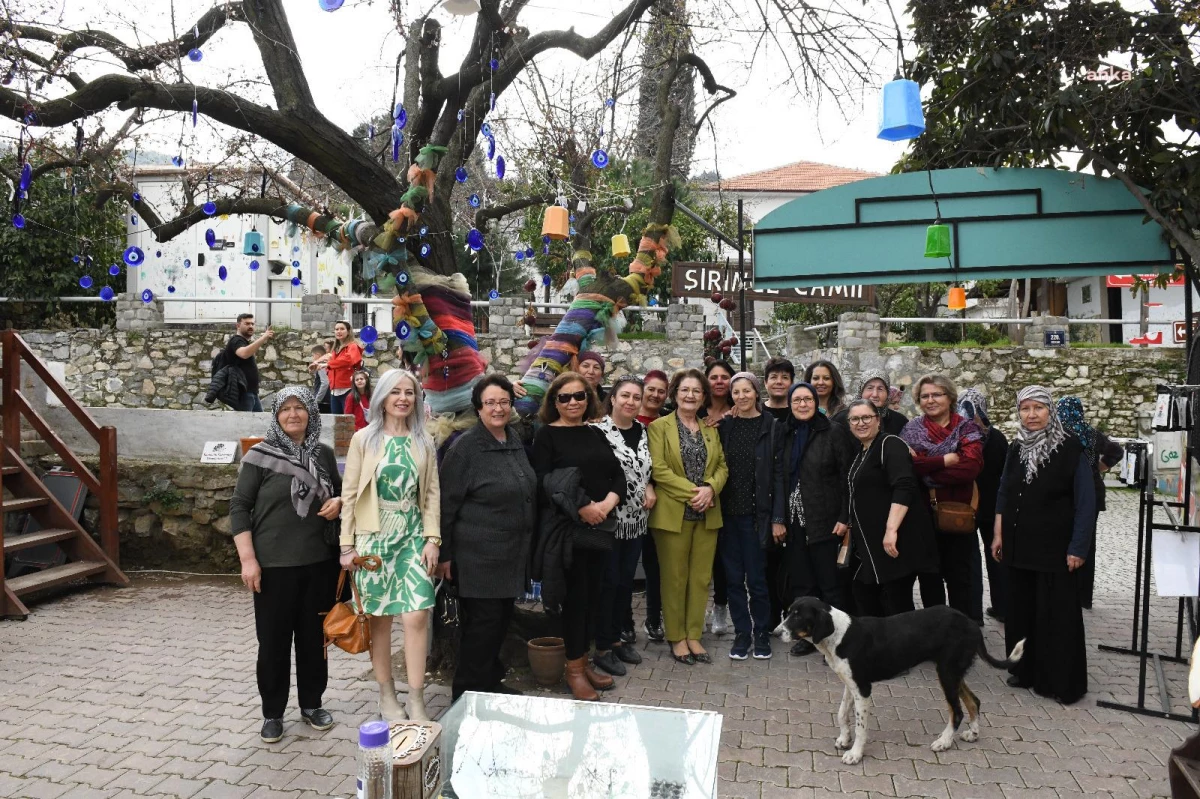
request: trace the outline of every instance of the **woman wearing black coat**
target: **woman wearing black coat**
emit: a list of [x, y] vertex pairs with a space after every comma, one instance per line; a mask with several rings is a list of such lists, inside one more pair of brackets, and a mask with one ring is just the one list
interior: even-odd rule
[[[778, 436], [775, 516], [785, 518], [784, 528], [775, 528], [776, 540], [787, 539], [785, 559], [789, 582], [788, 603], [804, 596], [818, 597], [838, 608], [844, 605], [836, 562], [838, 549], [848, 530], [848, 509], [844, 478], [847, 466], [844, 433], [840, 427], [818, 412], [818, 398], [815, 389], [807, 383], [795, 383], [789, 391], [788, 400], [792, 412], [782, 435]], [[793, 645], [792, 655], [807, 655], [816, 649], [806, 639]]]
[[512, 616], [515, 598], [524, 592], [530, 544], [536, 521], [537, 480], [516, 430], [509, 425], [514, 397], [512, 385], [503, 375], [491, 374], [475, 385], [471, 400], [481, 422], [462, 433], [447, 451], [440, 467], [442, 536], [440, 558], [443, 575], [451, 577], [458, 589], [462, 641], [451, 694], [455, 700], [467, 690], [514, 694], [520, 692], [502, 685], [505, 670], [499, 654]]
[[888, 616], [914, 609], [913, 588], [917, 573], [936, 571], [938, 566], [937, 547], [927, 505], [920, 494], [920, 484], [916, 478], [907, 444], [897, 436], [881, 433], [878, 409], [870, 401], [858, 399], [848, 407], [847, 422], [860, 447], [848, 469], [847, 483], [849, 495], [850, 523], [861, 563], [855, 573], [854, 591], [859, 614], [869, 616]]

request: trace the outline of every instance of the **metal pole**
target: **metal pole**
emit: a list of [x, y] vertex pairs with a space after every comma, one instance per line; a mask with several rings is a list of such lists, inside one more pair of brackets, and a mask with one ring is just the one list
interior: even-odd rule
[[743, 204], [743, 199], [738, 198], [738, 239], [737, 248], [738, 252], [740, 329], [739, 335], [740, 355], [740, 365], [741, 371], [746, 371], [747, 367], [746, 357], [746, 322], [745, 289], [745, 259], [744, 238], [745, 234]]
[[742, 247], [741, 237], [739, 234], [739, 240], [735, 242], [728, 236], [713, 226], [681, 202], [676, 201], [675, 206], [676, 210], [682, 213], [725, 244], [741, 251]]

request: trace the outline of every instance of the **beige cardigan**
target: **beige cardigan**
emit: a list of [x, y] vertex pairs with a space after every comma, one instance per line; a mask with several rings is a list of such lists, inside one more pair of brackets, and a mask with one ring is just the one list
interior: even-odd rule
[[[357, 536], [372, 535], [380, 532], [379, 503], [376, 487], [376, 473], [383, 452], [365, 453], [365, 428], [356, 432], [350, 442], [343, 474], [340, 545], [353, 546]], [[412, 446], [410, 451], [418, 470], [419, 491], [418, 504], [423, 519], [423, 536], [427, 538], [440, 538], [440, 484], [436, 460], [431, 443], [430, 447]]]

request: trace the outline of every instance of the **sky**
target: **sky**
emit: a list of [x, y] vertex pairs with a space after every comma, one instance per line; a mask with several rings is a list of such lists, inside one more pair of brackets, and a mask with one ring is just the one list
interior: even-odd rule
[[[875, 129], [879, 87], [891, 77], [889, 63], [879, 64], [879, 79], [845, 104], [845, 116], [832, 102], [814, 102], [781, 85], [787, 66], [773, 45], [762, 48], [751, 70], [743, 63], [750, 39], [735, 33], [719, 32], [720, 25], [698, 29], [698, 51], [711, 64], [718, 81], [737, 89], [738, 97], [722, 105], [714, 115], [716, 138], [706, 129], [698, 139], [693, 174], [718, 168], [723, 178], [805, 160], [883, 172], [889, 170], [903, 151], [903, 145], [876, 139]], [[391, 100], [395, 61], [402, 44], [388, 11], [388, 0], [349, 0], [336, 12], [322, 11], [318, 0], [286, 0], [289, 17], [311, 88], [321, 111], [347, 130], [388, 109]], [[158, 0], [41, 0], [66, 27], [91, 23], [131, 42], [170, 38], [170, 2]], [[186, 76], [197, 83], [218, 85], [262, 73], [258, 53], [245, 25], [237, 23], [205, 45], [201, 63], [184, 62]], [[592, 35], [624, 4], [608, 0], [532, 0], [519, 20], [533, 31], [573, 27], [582, 35]], [[434, 13], [443, 24], [443, 72], [455, 70], [474, 25], [474, 17], [453, 17], [441, 9]], [[549, 73], [591, 75], [591, 68], [572, 54], [544, 56], [538, 63]], [[172, 120], [148, 147], [159, 146], [171, 152], [182, 131], [189, 140], [193, 132], [179, 120]], [[212, 2], [174, 0], [175, 17], [181, 28], [198, 18]], [[501, 112], [520, 113], [515, 84], [501, 99]], [[219, 137], [206, 134], [204, 122], [195, 132], [198, 151]], [[433, 0], [409, 5], [410, 15], [433, 5]], [[240, 85], [234, 89], [252, 93], [258, 89]], [[520, 137], [519, 125], [507, 134]]]

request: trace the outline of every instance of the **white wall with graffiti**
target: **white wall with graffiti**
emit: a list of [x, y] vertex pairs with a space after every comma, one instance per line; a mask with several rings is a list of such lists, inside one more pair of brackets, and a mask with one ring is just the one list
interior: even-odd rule
[[[257, 215], [213, 216], [206, 223], [193, 226], [169, 242], [157, 242], [149, 226], [132, 212], [127, 218], [128, 243], [142, 248], [146, 257], [139, 267], [129, 269], [128, 290], [139, 293], [147, 288], [164, 301], [164, 316], [167, 323], [213, 324], [229, 321], [245, 311], [255, 313], [261, 329], [265, 322], [278, 326], [300, 328], [300, 297], [312, 291], [350, 295], [351, 255], [337, 253], [305, 229]], [[156, 166], [139, 168], [135, 178], [137, 189], [162, 219], [172, 219], [185, 204], [181, 180], [186, 169]], [[171, 296], [183, 298], [296, 298], [298, 302], [285, 304], [216, 301], [171, 302]], [[209, 198], [201, 196], [195, 200], [199, 204]]]

